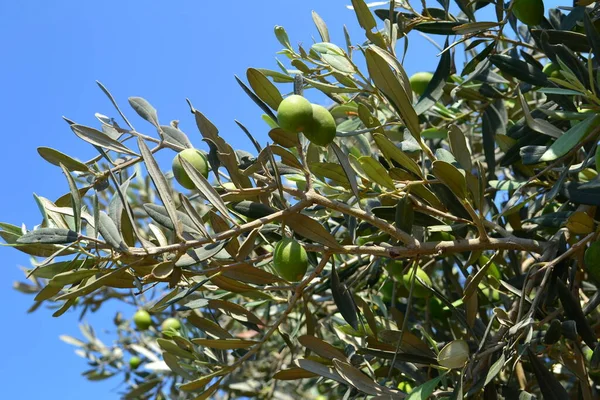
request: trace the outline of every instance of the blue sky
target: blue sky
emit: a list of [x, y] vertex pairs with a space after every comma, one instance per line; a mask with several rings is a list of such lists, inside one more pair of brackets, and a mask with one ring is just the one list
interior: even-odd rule
[[[316, 10], [327, 23], [334, 42], [344, 46], [342, 26], [347, 24], [354, 43], [362, 43], [364, 37], [352, 11], [345, 7], [351, 0], [301, 1], [274, 0], [225, 2], [183, 0], [171, 2], [131, 0], [80, 1], [0, 1], [0, 42], [4, 58], [0, 66], [0, 112], [4, 121], [0, 151], [1, 182], [4, 189], [0, 201], [0, 221], [31, 227], [40, 222], [32, 192], [53, 200], [69, 190], [60, 169], [45, 162], [37, 153], [36, 147], [48, 145], [85, 161], [95, 155], [95, 150], [75, 137], [61, 117], [65, 116], [81, 124], [97, 126], [94, 112], [116, 117], [116, 112], [95, 83], [97, 79], [107, 86], [139, 131], [153, 132], [127, 105], [127, 96], [142, 96], [154, 105], [163, 124], [176, 118], [195, 145], [205, 149], [185, 101], [186, 97], [218, 126], [222, 135], [236, 148], [251, 150], [249, 142], [233, 121], [238, 119], [264, 144], [268, 138], [267, 131], [260, 118], [261, 112], [235, 83], [234, 74], [244, 78], [247, 67], [276, 68], [275, 53], [282, 48], [273, 35], [274, 25], [285, 26], [292, 42], [309, 44], [318, 34], [312, 22], [311, 10]], [[19, 265], [29, 266], [28, 257], [11, 249], [0, 248], [2, 260], [0, 279], [0, 302], [4, 307], [5, 322], [0, 330], [0, 342], [3, 346], [0, 376], [3, 397], [27, 399], [115, 399], [118, 380], [88, 382], [79, 374], [87, 369], [85, 362], [73, 353], [73, 348], [57, 339], [62, 333], [80, 337], [76, 313], [68, 313], [57, 319], [46, 308], [26, 315], [33, 298], [11, 290], [12, 283], [23, 278]], [[434, 47], [418, 35], [412, 35], [406, 69], [409, 74], [422, 70], [433, 70], [437, 64]], [[100, 332], [103, 325], [109, 327], [115, 308], [110, 305], [86, 319]], [[160, 160], [165, 170], [172, 153]], [[280, 89], [285, 93], [292, 90], [289, 85]]]

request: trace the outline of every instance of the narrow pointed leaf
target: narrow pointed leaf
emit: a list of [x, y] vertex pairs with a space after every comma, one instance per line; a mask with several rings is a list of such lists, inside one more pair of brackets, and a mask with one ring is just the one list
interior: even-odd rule
[[179, 156], [182, 165], [186, 173], [203, 196], [226, 218], [235, 223], [235, 222], [230, 215], [227, 207], [217, 192], [200, 172], [195, 169], [194, 166], [185, 159]]
[[153, 125], [158, 129], [160, 127], [158, 119], [157, 111], [148, 101], [143, 98], [139, 97], [130, 97], [128, 100], [131, 107], [135, 110], [138, 115]]
[[102, 132], [92, 128], [83, 125], [73, 124], [71, 128], [75, 134], [83, 140], [93, 145], [120, 153], [137, 156], [137, 154], [118, 141], [111, 138]]
[[340, 281], [340, 280], [334, 265], [332, 265], [332, 268], [330, 280], [330, 285], [335, 304], [345, 320], [354, 330], [358, 330], [359, 323], [357, 309], [351, 293], [344, 283]]
[[43, 159], [54, 165], [59, 166], [61, 163], [70, 171], [89, 172], [89, 168], [83, 163], [73, 158], [54, 149], [46, 147], [38, 147], [37, 151]]
[[40, 228], [26, 233], [15, 241], [19, 244], [66, 244], [74, 242], [78, 239], [78, 233], [64, 228]]
[[157, 190], [158, 195], [162, 202], [173, 225], [173, 227], [177, 237], [180, 238], [182, 234], [181, 222], [179, 221], [175, 204], [172, 198], [169, 186], [150, 150], [142, 138], [138, 136], [138, 144], [149, 175]]

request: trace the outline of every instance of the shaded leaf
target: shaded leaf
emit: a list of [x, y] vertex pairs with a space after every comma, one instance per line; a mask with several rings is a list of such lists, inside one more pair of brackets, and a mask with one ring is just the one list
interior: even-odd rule
[[568, 400], [570, 397], [564, 388], [556, 378], [553, 373], [549, 371], [530, 349], [527, 349], [528, 356], [539, 387], [544, 399], [551, 400]]
[[358, 318], [357, 308], [355, 304], [351, 293], [343, 282], [341, 282], [338, 275], [334, 263], [332, 266], [330, 281], [330, 286], [334, 301], [339, 311], [343, 317], [354, 330], [358, 330], [359, 321]]
[[339, 245], [337, 241], [324, 227], [324, 226], [315, 220], [303, 214], [292, 214], [284, 217], [283, 219], [286, 224], [297, 234], [315, 242], [325, 245], [332, 248], [339, 248]]
[[15, 241], [19, 244], [32, 244], [36, 243], [45, 244], [66, 244], [74, 242], [78, 240], [78, 233], [67, 229], [59, 228], [40, 228], [26, 233]]

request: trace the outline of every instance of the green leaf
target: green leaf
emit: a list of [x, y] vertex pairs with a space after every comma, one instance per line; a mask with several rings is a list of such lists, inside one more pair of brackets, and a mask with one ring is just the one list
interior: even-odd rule
[[175, 266], [180, 267], [189, 267], [200, 263], [211, 258], [223, 250], [228, 241], [219, 241], [221, 242], [210, 243], [194, 249], [188, 250], [188, 252], [180, 257], [176, 262]]
[[586, 11], [583, 19], [584, 23], [585, 33], [590, 47], [593, 53], [596, 60], [600, 59], [600, 35], [589, 15]]
[[66, 244], [74, 242], [78, 240], [78, 233], [64, 228], [40, 228], [26, 233], [15, 241], [19, 244]]
[[373, 138], [378, 147], [387, 159], [395, 161], [403, 168], [413, 173], [419, 178], [423, 178], [422, 172], [417, 163], [399, 148], [390, 140], [382, 134], [378, 133], [374, 133]]
[[199, 171], [195, 169], [193, 165], [185, 159], [180, 156], [178, 156], [185, 172], [192, 181], [201, 194], [225, 217], [237, 225], [234, 219], [230, 216], [229, 211], [218, 193], [210, 184], [206, 179]]
[[138, 115], [153, 125], [158, 129], [160, 126], [156, 109], [146, 100], [140, 97], [130, 97], [128, 100], [131, 107], [135, 110]]
[[453, 28], [453, 31], [461, 35], [483, 31], [489, 30], [500, 25], [496, 22], [476, 22], [472, 23], [468, 23], [457, 26]]
[[[247, 95], [252, 99], [254, 103], [260, 107], [266, 115], [270, 117], [274, 121], [278, 121], [276, 116], [268, 105], [258, 96], [241, 80], [235, 75], [235, 79], [242, 88]], [[215, 140], [215, 137], [209, 137], [213, 140]], [[216, 131], [215, 134], [216, 137]], [[256, 70], [259, 71], [261, 70]]]
[[466, 341], [462, 340], [455, 340], [445, 345], [442, 349], [438, 355], [437, 360], [440, 365], [447, 368], [454, 369], [462, 368], [469, 359], [469, 347]]
[[191, 340], [193, 343], [203, 347], [206, 347], [223, 350], [238, 349], [244, 349], [259, 343], [259, 342], [248, 340], [234, 338], [226, 339], [216, 339], [196, 338]]
[[306, 84], [311, 86], [323, 92], [328, 94], [339, 93], [358, 93], [362, 91], [358, 88], [357, 88], [338, 86], [307, 78], [302, 79]]
[[528, 356], [542, 395], [545, 400], [568, 400], [570, 397], [567, 392], [551, 371], [549, 371], [530, 349], [527, 349]]
[[162, 338], [158, 338], [156, 341], [159, 346], [165, 351], [176, 356], [184, 358], [193, 360], [195, 358], [194, 354], [188, 351], [183, 349], [177, 345], [174, 341]]
[[286, 224], [297, 234], [315, 242], [325, 245], [332, 248], [339, 248], [340, 246], [336, 239], [325, 228], [322, 224], [304, 214], [292, 214], [284, 217], [283, 219]]
[[[174, 232], [179, 239], [182, 235], [181, 223], [178, 219], [176, 207], [171, 195], [171, 189], [160, 169], [150, 150], [142, 138], [138, 136], [138, 144], [149, 175], [157, 190], [158, 195], [162, 202], [173, 225]], [[185, 167], [186, 160], [180, 157], [183, 166]], [[192, 167], [191, 169], [196, 170]]]
[[370, 31], [377, 26], [375, 19], [369, 8], [366, 3], [362, 0], [352, 0], [351, 2], [359, 23], [361, 27], [367, 31]]
[[458, 198], [462, 200], [466, 199], [467, 193], [466, 180], [464, 174], [459, 171], [454, 165], [444, 161], [436, 160], [433, 164], [433, 174], [452, 191]]
[[349, 163], [348, 157], [336, 143], [332, 142], [329, 146], [334, 152], [344, 172], [354, 195], [358, 199], [360, 198], [360, 194], [358, 188], [357, 181], [356, 183], [357, 178], [356, 173]]
[[[123, 233], [122, 224], [122, 214], [125, 209], [124, 201], [127, 202], [127, 191], [131, 180], [137, 175], [134, 173], [124, 182], [118, 187], [109, 204], [108, 214], [112, 220], [114, 222], [118, 232], [122, 234]], [[130, 221], [131, 227], [136, 222]], [[129, 218], [129, 213], [127, 213], [127, 218]]]
[[224, 300], [210, 299], [208, 305], [208, 307], [212, 309], [218, 310], [224, 313], [234, 319], [243, 322], [249, 322], [258, 325], [265, 325], [262, 321], [252, 313], [241, 306]]
[[600, 241], [594, 241], [586, 250], [584, 256], [584, 263], [586, 267], [589, 274], [598, 282], [600, 282]]
[[586, 34], [566, 30], [544, 29], [531, 29], [530, 31], [532, 36], [538, 41], [543, 40], [552, 45], [563, 45], [574, 52], [587, 53], [590, 49]]
[[330, 40], [329, 32], [327, 27], [323, 19], [314, 11], [312, 11], [312, 15], [313, 21], [315, 24], [323, 42], [329, 42]]
[[319, 162], [317, 163], [310, 163], [309, 168], [312, 173], [319, 177], [323, 177], [329, 179], [333, 181], [333, 184], [340, 185], [348, 187], [350, 184], [342, 166], [340, 164], [334, 163]]
[[333, 359], [346, 360], [345, 354], [340, 350], [328, 343], [320, 339], [310, 335], [304, 335], [297, 338], [300, 343], [305, 347], [311, 350], [321, 357], [328, 359]]
[[[445, 51], [442, 55], [433, 76], [427, 86], [414, 108], [417, 115], [421, 115], [435, 105], [440, 99], [444, 93], [444, 89], [452, 68], [452, 57], [450, 51]], [[448, 47], [448, 41], [447, 39], [444, 47]]]
[[441, 380], [445, 375], [445, 374], [423, 383], [425, 384], [420, 385], [412, 390], [410, 394], [404, 400], [425, 400], [429, 398], [433, 393]]
[[451, 35], [455, 34], [453, 29], [458, 26], [462, 25], [462, 22], [446, 21], [435, 21], [433, 22], [424, 22], [420, 23], [414, 27], [414, 29], [421, 32], [430, 34], [447, 35]]
[[250, 85], [257, 96], [270, 107], [274, 110], [277, 110], [283, 98], [279, 91], [267, 77], [260, 71], [250, 67], [247, 71], [247, 78]]
[[300, 368], [304, 370], [315, 374], [319, 376], [334, 380], [338, 382], [346, 384], [346, 382], [337, 372], [330, 368], [315, 361], [307, 359], [298, 359], [293, 362]]
[[413, 205], [408, 196], [403, 196], [398, 202], [396, 206], [395, 220], [395, 224], [397, 228], [407, 233], [411, 234], [415, 216], [414, 212]]
[[554, 142], [542, 156], [539, 161], [546, 161], [544, 162], [552, 161], [566, 154], [580, 142], [600, 121], [600, 116], [592, 115], [583, 121], [579, 122], [566, 132]]
[[310, 372], [301, 368], [290, 368], [281, 370], [273, 375], [273, 379], [280, 380], [297, 380], [301, 379], [312, 378], [318, 376], [317, 374]]
[[[159, 224], [167, 229], [174, 230], [173, 222], [170, 218], [165, 207], [152, 203], [148, 203], [143, 205], [144, 209], [150, 218], [151, 218]], [[196, 233], [200, 232], [195, 224], [189, 216], [179, 211], [177, 211], [178, 220], [182, 222], [182, 228], [184, 232]]]
[[86, 278], [102, 273], [102, 271], [98, 269], [84, 269], [82, 270], [68, 271], [60, 273], [56, 275], [49, 281], [48, 285], [61, 288], [66, 285], [76, 283]]
[[334, 358], [333, 363], [335, 369], [342, 378], [349, 384], [357, 389], [361, 392], [374, 396], [384, 395], [385, 394], [390, 395], [396, 392], [378, 384], [358, 369], [350, 364]]
[[334, 301], [339, 311], [344, 319], [354, 330], [358, 330], [359, 322], [357, 308], [354, 302], [352, 294], [344, 283], [341, 282], [335, 268], [335, 264], [332, 264], [332, 267], [330, 279], [330, 286]]
[[110, 280], [119, 275], [122, 274], [125, 269], [129, 268], [128, 266], [124, 266], [117, 269], [112, 270], [111, 269], [109, 273], [107, 269], [102, 271], [106, 273], [100, 277], [96, 276], [92, 276], [86, 281], [84, 285], [68, 291], [65, 293], [56, 297], [56, 301], [66, 300], [70, 300], [82, 296], [87, 295], [98, 289], [107, 285]]
[[282, 26], [276, 26], [275, 25], [274, 30], [276, 37], [281, 44], [285, 47], [290, 50], [293, 50], [291, 45], [287, 34], [285, 30]]
[[420, 126], [418, 116], [406, 91], [403, 84], [390, 68], [389, 62], [378, 53], [370, 47], [365, 50], [366, 61], [369, 73], [375, 85], [390, 101], [395, 108], [399, 113], [402, 120], [416, 140], [420, 142]]
[[504, 367], [506, 361], [504, 353], [502, 353], [500, 357], [492, 365], [488, 371], [485, 381], [484, 386], [485, 386], [489, 385], [487, 384], [493, 381], [495, 377], [499, 374]]
[[376, 160], [369, 156], [363, 156], [358, 159], [361, 166], [368, 177], [371, 181], [390, 190], [394, 190], [395, 186], [393, 181], [383, 166]]
[[451, 125], [449, 129], [448, 136], [452, 153], [455, 157], [459, 164], [467, 171], [471, 171], [473, 167], [472, 164], [472, 156], [467, 144], [466, 138], [463, 131], [459, 127], [455, 125]]
[[83, 163], [73, 158], [54, 149], [46, 147], [38, 147], [37, 150], [40, 156], [53, 165], [60, 166], [61, 163], [70, 171], [89, 172], [89, 168]]
[[70, 127], [76, 135], [83, 140], [91, 144], [114, 151], [118, 153], [129, 154], [129, 155], [138, 156], [135, 152], [132, 151], [120, 142], [111, 138], [102, 132], [90, 127], [74, 124]]
[[231, 208], [235, 211], [249, 218], [253, 219], [257, 219], [265, 217], [279, 211], [271, 207], [262, 203], [245, 200], [243, 201], [231, 204]]
[[539, 86], [547, 86], [549, 82], [547, 77], [541, 70], [526, 62], [507, 55], [496, 54], [489, 57], [491, 62], [503, 72], [525, 82]]
[[100, 233], [106, 242], [115, 249], [121, 251], [128, 251], [128, 247], [123, 240], [122, 236], [117, 227], [111, 218], [103, 211], [99, 211], [99, 219], [97, 228]]
[[194, 148], [190, 141], [188, 137], [185, 133], [178, 129], [171, 126], [167, 126], [163, 125], [164, 126], [160, 126], [160, 129], [166, 142], [173, 144], [180, 147], [184, 149], [189, 148]]
[[270, 130], [268, 134], [271, 139], [277, 144], [283, 147], [288, 148], [296, 148], [299, 144], [299, 137], [297, 133], [296, 134], [285, 132], [282, 128], [277, 127]]
[[583, 340], [590, 348], [594, 348], [596, 344], [596, 336], [585, 316], [582, 310], [580, 302], [560, 279], [557, 279], [556, 286], [558, 290], [558, 294], [566, 316], [576, 322], [577, 326], [577, 330]]
[[81, 198], [80, 193], [75, 182], [68, 169], [61, 163], [60, 166], [67, 179], [71, 194], [71, 200], [74, 218], [74, 229], [76, 232], [80, 232], [81, 226], [81, 212], [82, 202]]

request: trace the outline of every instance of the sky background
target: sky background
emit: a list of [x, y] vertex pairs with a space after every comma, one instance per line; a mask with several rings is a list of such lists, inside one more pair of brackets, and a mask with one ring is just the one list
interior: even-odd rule
[[[162, 125], [176, 119], [195, 145], [206, 150], [185, 101], [186, 97], [219, 127], [222, 136], [236, 148], [253, 150], [247, 138], [235, 124], [234, 118], [243, 123], [262, 144], [266, 143], [268, 130], [260, 118], [261, 112], [236, 84], [234, 74], [244, 79], [247, 67], [277, 69], [275, 53], [282, 48], [272, 32], [275, 25], [284, 26], [293, 45], [304, 43], [306, 49], [319, 35], [312, 22], [311, 11], [316, 10], [327, 23], [333, 42], [344, 48], [343, 25], [347, 25], [354, 44], [363, 43], [364, 35], [352, 11], [345, 7], [351, 0], [303, 1], [272, 0], [250, 1], [150, 1], [146, 0], [54, 1], [0, 1], [0, 43], [3, 55], [0, 65], [0, 115], [4, 121], [0, 151], [0, 179], [3, 189], [0, 199], [0, 221], [32, 227], [41, 221], [32, 193], [54, 200], [69, 190], [59, 168], [45, 162], [35, 150], [40, 146], [52, 147], [84, 161], [96, 155], [95, 149], [77, 138], [62, 119], [63, 115], [81, 124], [99, 127], [94, 112], [117, 118], [117, 113], [94, 81], [99, 80], [109, 89], [138, 131], [153, 134], [152, 128], [128, 107], [127, 97], [142, 96], [156, 108]], [[57, 339], [62, 333], [80, 337], [77, 314], [69, 312], [59, 318], [53, 318], [51, 310], [41, 308], [31, 315], [26, 313], [34, 298], [12, 290], [13, 281], [24, 280], [19, 266], [30, 266], [28, 256], [9, 248], [0, 248], [0, 303], [3, 307], [4, 321], [0, 326], [0, 341], [3, 345], [0, 378], [3, 398], [36, 399], [117, 399], [118, 379], [90, 383], [79, 375], [88, 368], [85, 361], [74, 354], [74, 348]], [[434, 70], [437, 62], [435, 47], [415, 33], [411, 38], [405, 69], [409, 74], [422, 70]], [[101, 334], [103, 326], [109, 327], [116, 308], [110, 304], [97, 313], [85, 317]], [[164, 171], [168, 168], [173, 154], [168, 154], [160, 160]], [[293, 88], [289, 85], [280, 86], [281, 93], [289, 93]], [[443, 36], [433, 36], [439, 44], [443, 44]]]

